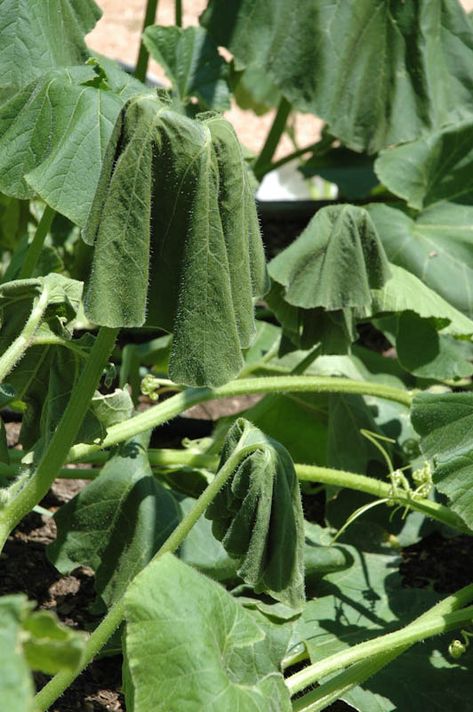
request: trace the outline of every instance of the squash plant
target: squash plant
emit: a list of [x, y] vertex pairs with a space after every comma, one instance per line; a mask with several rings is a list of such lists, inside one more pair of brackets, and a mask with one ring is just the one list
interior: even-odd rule
[[[473, 619], [473, 582], [442, 600], [434, 591], [405, 588], [399, 570], [399, 548], [421, 540], [426, 528], [469, 537], [473, 529], [472, 463], [473, 209], [473, 27], [457, 0], [361, 0], [336, 4], [329, 0], [210, 0], [199, 27], [182, 28], [182, 4], [176, 1], [176, 27], [153, 26], [157, 2], [148, 1], [135, 77], [87, 48], [84, 38], [101, 15], [94, 0], [7, 0], [0, 6], [0, 314], [0, 401], [3, 417], [21, 416], [21, 449], [8, 449], [3, 422], [0, 431], [0, 539], [3, 547], [13, 529], [33, 510], [45, 513], [40, 503], [57, 477], [89, 479], [91, 483], [56, 512], [57, 539], [48, 547], [47, 557], [64, 575], [85, 564], [95, 571], [94, 613], [101, 620], [89, 635], [69, 629], [17, 591], [0, 598], [0, 698], [9, 712], [47, 711], [100, 652], [122, 653], [126, 710], [135, 712], [324, 710], [338, 699], [355, 710], [417, 710], [419, 695], [434, 708], [470, 709], [472, 654], [468, 647]], [[266, 266], [254, 196], [256, 181], [275, 166], [301, 158], [301, 171], [335, 181], [343, 198], [317, 212], [298, 238]], [[150, 447], [151, 431], [204, 401], [259, 395], [239, 416], [221, 417], [210, 436], [175, 449]], [[259, 156], [249, 157], [223, 113], [232, 99], [259, 114], [276, 105], [275, 120]], [[321, 141], [274, 162], [275, 149], [296, 110], [313, 112], [327, 121]], [[172, 86], [157, 91], [144, 84], [149, 54], [162, 65]], [[35, 695], [32, 670], [52, 676]], [[390, 357], [370, 345], [367, 333], [390, 348]], [[221, 45], [230, 50], [232, 62], [223, 59]], [[149, 408], [136, 409], [143, 393]]]

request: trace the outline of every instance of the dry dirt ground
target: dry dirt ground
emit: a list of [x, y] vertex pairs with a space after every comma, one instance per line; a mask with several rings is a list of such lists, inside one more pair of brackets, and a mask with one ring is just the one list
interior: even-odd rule
[[[102, 53], [133, 65], [136, 60], [145, 4], [145, 0], [96, 0], [104, 15], [88, 38], [88, 43], [94, 49]], [[227, 117], [235, 127], [242, 143], [254, 152], [258, 152], [266, 136], [273, 118], [272, 112], [262, 117], [256, 117], [250, 112], [245, 112], [235, 107], [227, 113]], [[302, 146], [310, 144], [319, 138], [322, 122], [312, 115], [297, 115], [296, 120], [296, 128], [298, 143]], [[198, 23], [198, 17], [207, 5], [207, 0], [183, 0], [184, 13], [183, 22], [184, 26]], [[168, 25], [174, 23], [174, 0], [159, 0], [156, 24]], [[291, 145], [287, 137], [283, 137], [276, 156], [285, 155], [291, 151]], [[162, 78], [164, 74], [156, 64], [151, 64], [150, 69], [155, 76]], [[473, 10], [473, 0], [462, 0], [463, 5], [467, 11]]]

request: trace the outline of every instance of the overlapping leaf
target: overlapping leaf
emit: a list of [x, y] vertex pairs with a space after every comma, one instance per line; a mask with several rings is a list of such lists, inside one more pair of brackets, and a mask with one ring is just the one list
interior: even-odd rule
[[[396, 571], [396, 557], [388, 554], [363, 553], [352, 547], [343, 547], [352, 558], [351, 567], [327, 575], [314, 589], [315, 597], [307, 603], [300, 619], [296, 623], [292, 644], [305, 643], [312, 662], [319, 661], [330, 655], [363, 641], [392, 631], [411, 621], [435, 602], [435, 594], [429, 591], [405, 588], [400, 575]], [[455, 703], [463, 712], [471, 685], [471, 672], [463, 665], [448, 659], [446, 651], [450, 640], [448, 638], [420, 644], [405, 653], [360, 686], [342, 695], [342, 699], [359, 712], [390, 712], [395, 709], [417, 712], [420, 696], [430, 708], [440, 711], [452, 705], [453, 695]]]
[[421, 437], [421, 447], [426, 456], [434, 459], [435, 468], [433, 478], [437, 489], [448, 497], [452, 509], [473, 529], [473, 490], [472, 486], [473, 470], [473, 393], [420, 393], [414, 399], [412, 410], [412, 423]]
[[441, 203], [427, 208], [414, 219], [399, 210], [385, 205], [376, 204], [369, 207], [369, 212], [375, 224], [390, 261], [417, 276], [424, 284], [466, 315], [473, 318], [473, 247], [471, 239], [471, 225], [473, 221], [473, 206]]
[[74, 67], [50, 71], [26, 86], [0, 108], [0, 188], [5, 194], [24, 199], [39, 195], [52, 207], [82, 227], [86, 223], [97, 187], [107, 149], [116, 139], [114, 130], [122, 108], [129, 97], [145, 88], [134, 81], [110, 62], [107, 66], [107, 88], [94, 86], [98, 76], [93, 66]]
[[241, 349], [249, 346], [254, 332], [252, 299], [266, 290], [264, 259], [254, 201], [240, 147], [231, 126], [218, 116], [204, 115], [201, 120], [193, 121], [172, 111], [155, 97], [143, 96], [131, 102], [125, 113], [120, 141], [120, 153], [113, 166], [112, 159], [97, 195], [91, 218], [85, 230], [85, 239], [95, 246], [93, 266], [85, 301], [86, 313], [96, 323], [108, 326], [140, 326], [145, 322], [174, 333], [169, 373], [174, 380], [192, 385], [218, 385], [232, 378], [243, 365]]
[[180, 518], [180, 512], [173, 496], [154, 477], [149, 465], [146, 449], [149, 439], [148, 433], [125, 444], [115, 456], [106, 464], [98, 478], [58, 511], [56, 518], [58, 529], [58, 537], [48, 550], [48, 557], [62, 573], [67, 573], [80, 565], [88, 565], [96, 571], [96, 591], [100, 598], [109, 605], [123, 593], [131, 580], [150, 560], [178, 523]]
[[33, 605], [22, 595], [11, 595], [0, 598], [0, 661], [2, 672], [0, 679], [0, 696], [2, 703], [9, 712], [31, 712], [33, 708], [33, 700], [34, 688], [31, 670], [41, 671], [51, 675], [62, 670], [71, 670], [77, 667], [80, 662], [85, 643], [85, 636], [61, 624], [51, 612], [32, 612]]
[[448, 125], [438, 131], [429, 133], [415, 141], [383, 151], [375, 162], [375, 170], [380, 180], [390, 191], [404, 199], [413, 209], [420, 210], [442, 202], [446, 202], [464, 205], [473, 205], [473, 180], [472, 176], [473, 154], [473, 122], [471, 118], [462, 122]]
[[55, 68], [82, 64], [89, 55], [84, 40], [84, 35], [91, 31], [102, 13], [94, 0], [3, 0], [0, 19], [0, 91], [16, 89], [27, 84], [44, 73]]
[[229, 48], [240, 64], [262, 68], [296, 107], [316, 113], [328, 122], [331, 132], [351, 148], [375, 152], [384, 146], [411, 140], [427, 129], [439, 126], [472, 109], [472, 81], [469, 70], [473, 59], [473, 32], [469, 20], [456, 0], [411, 0], [395, 3], [384, 0], [359, 0], [355, 3], [329, 0], [300, 0], [295, 4], [280, 0], [244, 0], [230, 3], [226, 0], [212, 0], [202, 20], [218, 44]]
[[226, 80], [226, 64], [213, 40], [202, 27], [188, 27], [184, 29], [176, 26], [153, 26], [147, 28], [143, 36], [145, 44], [151, 55], [165, 70], [172, 84], [173, 93], [184, 108], [192, 98], [196, 98], [202, 110], [213, 110], [222, 111], [230, 108], [230, 94]]
[[257, 591], [263, 591], [284, 602], [297, 608], [304, 601], [304, 579], [303, 556], [304, 528], [299, 486], [290, 455], [282, 445], [266, 436], [259, 430], [243, 419], [238, 419], [227, 434], [221, 457], [220, 467], [224, 465], [231, 455], [246, 447], [255, 446], [255, 450], [246, 455], [208, 508], [206, 515], [213, 523], [213, 533], [223, 544], [228, 553], [240, 562], [239, 575]]
[[288, 692], [273, 656], [264, 630], [246, 610], [221, 587], [167, 553], [146, 568], [131, 585], [125, 596], [126, 620], [126, 655], [129, 678], [126, 688], [127, 709], [137, 712], [156, 712], [161, 709], [170, 712], [190, 712], [199, 709], [215, 712], [238, 710], [245, 712], [289, 712], [291, 706]]

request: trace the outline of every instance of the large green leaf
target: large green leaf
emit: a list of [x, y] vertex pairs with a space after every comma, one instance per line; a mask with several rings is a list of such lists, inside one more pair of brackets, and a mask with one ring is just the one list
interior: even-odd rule
[[96, 571], [95, 588], [102, 600], [110, 604], [122, 594], [131, 580], [150, 560], [178, 523], [180, 518], [180, 512], [174, 497], [155, 479], [149, 465], [146, 450], [150, 434], [145, 434], [125, 444], [119, 451], [104, 467], [99, 477], [60, 509], [55, 516], [58, 529], [57, 539], [48, 549], [48, 557], [62, 573], [67, 573], [81, 565], [88, 565]]
[[430, 133], [415, 141], [382, 151], [375, 164], [375, 170], [381, 182], [392, 192], [406, 200], [409, 206], [417, 210], [442, 202], [449, 202], [466, 205], [473, 205], [473, 180], [472, 176], [473, 156], [473, 122], [471, 118], [463, 122], [446, 126], [442, 130]]
[[137, 712], [192, 712], [197, 709], [212, 712], [290, 712], [291, 707], [289, 695], [282, 676], [272, 657], [265, 631], [245, 609], [221, 587], [167, 553], [146, 568], [131, 585], [125, 596], [126, 620], [126, 655], [130, 676], [127, 688], [127, 708]]
[[390, 261], [416, 275], [422, 282], [455, 307], [473, 318], [473, 244], [471, 238], [471, 225], [473, 221], [473, 206], [446, 203], [439, 203], [428, 207], [415, 218], [410, 217], [401, 211], [385, 205], [375, 204], [369, 206], [369, 212], [375, 224]]
[[473, 470], [473, 393], [422, 393], [415, 396], [412, 408], [412, 423], [421, 437], [421, 447], [426, 456], [434, 459], [435, 468], [433, 477], [436, 488], [449, 498], [451, 508], [473, 529], [473, 490], [472, 486]]
[[130, 96], [145, 88], [107, 62], [107, 84], [96, 87], [97, 67], [91, 66], [75, 67], [49, 72], [26, 86], [0, 108], [0, 188], [5, 194], [24, 199], [39, 195], [52, 207], [82, 227], [86, 223], [98, 184], [106, 152], [112, 150], [116, 139], [114, 128], [124, 104]]
[[184, 29], [176, 26], [153, 26], [147, 28], [143, 36], [144, 42], [151, 55], [165, 70], [168, 77], [172, 83], [173, 92], [180, 103], [185, 107], [193, 97], [198, 99], [200, 108], [221, 111], [230, 109], [230, 95], [226, 79], [226, 64], [213, 40], [202, 27], [188, 27]]
[[407, 0], [400, 2], [385, 0], [359, 0], [351, 2], [301, 0], [289, 3], [285, 0], [212, 0], [202, 20], [218, 44], [229, 48], [240, 64], [262, 68], [295, 106], [314, 113], [327, 121], [331, 132], [351, 148], [375, 152], [385, 146], [411, 140], [427, 129], [439, 126], [473, 108], [471, 68], [473, 58], [473, 34], [470, 22], [457, 0]]
[[249, 346], [254, 333], [252, 297], [264, 293], [266, 286], [264, 259], [254, 201], [240, 145], [230, 125], [219, 116], [205, 115], [196, 122], [172, 111], [155, 97], [145, 96], [131, 102], [124, 115], [119, 157], [108, 165], [109, 176], [104, 176], [84, 238], [95, 245], [93, 266], [85, 301], [87, 315], [96, 323], [108, 326], [140, 326], [145, 322], [174, 333], [169, 372], [174, 380], [192, 385], [216, 385], [231, 379], [243, 365], [241, 349]]
[[94, 0], [4, 0], [1, 7], [0, 22], [0, 92], [6, 88], [17, 88], [25, 85], [42, 74], [52, 69], [82, 64], [89, 56], [84, 40], [84, 35], [91, 31], [102, 14]]
[[304, 599], [304, 567], [303, 560], [304, 526], [299, 487], [292, 460], [285, 448], [276, 441], [269, 438], [245, 419], [238, 419], [227, 434], [221, 456], [220, 467], [224, 466], [229, 458], [243, 448], [255, 446], [255, 450], [244, 457], [208, 508], [206, 515], [213, 523], [213, 533], [223, 544], [228, 553], [240, 562], [239, 575], [257, 591], [263, 591], [292, 606], [299, 607]]

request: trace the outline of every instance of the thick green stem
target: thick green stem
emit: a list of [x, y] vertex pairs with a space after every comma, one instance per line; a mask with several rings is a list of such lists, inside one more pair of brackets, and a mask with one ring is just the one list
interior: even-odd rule
[[471, 623], [473, 619], [473, 605], [461, 610], [449, 613], [434, 616], [430, 615], [418, 620], [399, 630], [351, 647], [308, 666], [287, 679], [286, 684], [292, 696], [309, 686], [317, 682], [322, 678], [363, 660], [405, 648], [425, 639]]
[[183, 6], [182, 0], [175, 0], [175, 25], [179, 27], [182, 27], [183, 21]]
[[26, 279], [32, 277], [43, 247], [45, 239], [50, 229], [55, 213], [55, 211], [47, 204], [41, 218], [37, 226], [35, 234], [31, 243], [28, 248], [25, 258], [18, 276], [19, 279]]
[[261, 180], [268, 164], [270, 164], [286, 126], [287, 120], [291, 111], [291, 104], [282, 96], [274, 120], [264, 145], [259, 155], [253, 165], [253, 170], [257, 178]]
[[[144, 83], [146, 79], [149, 59], [149, 53], [143, 42], [143, 38], [141, 38], [137, 62], [135, 70], [135, 77]], [[148, 26], [154, 24], [159, 0], [147, 0], [145, 15], [142, 30], [143, 34]]]
[[[300, 481], [313, 482], [360, 491], [379, 499], [391, 499], [395, 504], [408, 507], [459, 531], [470, 533], [463, 520], [445, 505], [425, 498], [413, 498], [401, 492], [393, 492], [390, 484], [384, 481], [351, 472], [329, 468], [300, 464], [295, 464], [296, 475]], [[184, 466], [215, 470], [219, 461], [218, 455], [207, 454], [184, 449], [180, 450], [164, 449], [149, 449], [148, 454], [149, 463], [154, 469]], [[79, 469], [62, 468], [57, 475], [69, 479], [94, 479], [101, 471], [95, 468]], [[109, 453], [97, 450], [80, 459], [98, 466], [105, 464], [109, 457]], [[10, 465], [0, 464], [0, 476], [11, 477], [19, 474], [18, 466], [15, 462]], [[11, 451], [12, 460], [19, 460], [23, 453], [19, 451]], [[69, 462], [73, 459], [70, 455]]]
[[[46, 712], [49, 708], [71, 684], [84, 668], [92, 661], [124, 619], [125, 613], [124, 598], [121, 598], [110, 610], [100, 624], [91, 635], [87, 643], [82, 660], [81, 666], [73, 671], [65, 671], [56, 675], [35, 697], [35, 712]], [[153, 558], [153, 562], [166, 553], [175, 552], [181, 544], [238, 465], [249, 453], [254, 451], [258, 446], [253, 445], [238, 450], [231, 455], [212, 481], [196, 502], [192, 509], [174, 530]]]
[[320, 483], [357, 490], [373, 496], [379, 499], [387, 499], [401, 505], [420, 512], [455, 529], [469, 533], [468, 529], [462, 519], [446, 506], [425, 498], [414, 498], [400, 491], [394, 492], [390, 483], [350, 472], [328, 468], [303, 465], [296, 465], [296, 471], [299, 480]]
[[31, 313], [21, 333], [13, 342], [3, 354], [0, 359], [0, 384], [4, 382], [6, 378], [23, 356], [28, 348], [32, 343], [36, 332], [40, 325], [48, 304], [49, 298], [48, 290], [45, 286], [43, 290], [40, 294], [34, 301]]
[[105, 438], [100, 445], [78, 445], [71, 449], [69, 461], [79, 460], [93, 452], [120, 443], [140, 433], [158, 426], [175, 417], [194, 405], [210, 400], [241, 395], [293, 392], [336, 393], [347, 393], [373, 396], [393, 401], [409, 407], [412, 399], [411, 394], [406, 391], [382, 384], [341, 378], [302, 376], [271, 376], [236, 380], [215, 389], [205, 388], [189, 388], [135, 416], [127, 421], [110, 427]]
[[[374, 659], [370, 658], [354, 664], [314, 690], [293, 702], [293, 712], [319, 712], [334, 702], [356, 685], [360, 685], [410, 648], [410, 645], [378, 655]], [[428, 618], [447, 614], [459, 609], [470, 603], [473, 599], [473, 584], [471, 584], [444, 599], [413, 621], [416, 623], [427, 620]]]
[[0, 513], [0, 550], [10, 532], [40, 501], [46, 494], [67, 457], [69, 450], [77, 435], [103, 371], [105, 365], [114, 345], [118, 330], [101, 327], [89, 357], [75, 386], [63, 415], [34, 473], [21, 490], [12, 499]]

